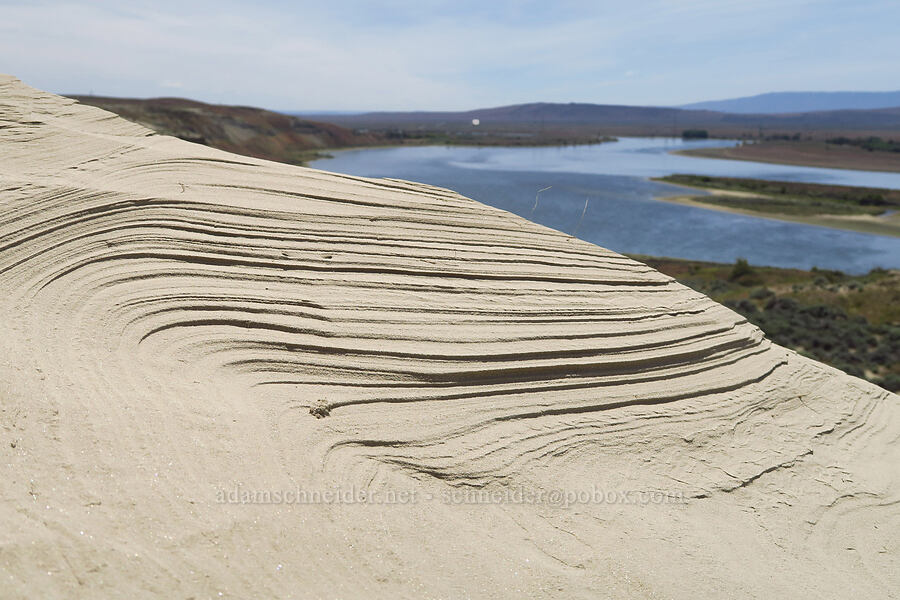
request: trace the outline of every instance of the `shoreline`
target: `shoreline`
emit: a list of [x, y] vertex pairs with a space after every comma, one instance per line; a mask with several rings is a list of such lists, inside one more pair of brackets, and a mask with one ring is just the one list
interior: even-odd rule
[[[900, 163], [894, 165], [890, 164], [884, 165], [880, 168], [873, 167], [863, 162], [859, 164], [848, 164], [825, 154], [813, 156], [808, 159], [794, 158], [787, 156], [740, 156], [741, 149], [750, 146], [735, 146], [733, 147], [705, 148], [674, 150], [669, 154], [698, 158], [725, 160], [734, 160], [757, 163], [818, 168], [885, 173], [900, 173]], [[854, 160], [860, 157], [853, 157], [848, 160]]]
[[[677, 195], [654, 196], [654, 200], [751, 217], [825, 227], [874, 235], [880, 235], [890, 237], [900, 237], [900, 212], [889, 215], [893, 222], [885, 222], [874, 216], [864, 215], [841, 216], [837, 215], [820, 215], [802, 216], [788, 215], [777, 213], [765, 213], [706, 203], [695, 199], [702, 196], [686, 194], [675, 194]], [[666, 182], [665, 184], [683, 188], [687, 190], [706, 192], [708, 196], [723, 195], [753, 195], [721, 190], [712, 191], [704, 188]]]
[[[721, 147], [692, 148], [669, 151], [668, 154], [695, 158], [702, 158], [718, 160], [734, 160], [753, 163], [855, 171], [862, 171], [876, 173], [900, 173], [900, 163], [882, 168], [871, 167], [864, 163], [853, 165], [826, 160], [806, 160], [783, 157], [763, 157], [734, 155], [735, 151], [740, 152], [742, 145]], [[301, 166], [308, 167], [310, 162], [334, 157], [329, 155], [334, 152], [356, 150], [436, 146], [446, 147], [493, 148], [538, 148], [599, 145], [620, 141], [617, 138], [593, 141], [572, 141], [565, 143], [554, 142], [521, 144], [487, 143], [453, 143], [424, 140], [419, 143], [382, 144], [315, 149], [309, 152], [323, 155], [303, 160]], [[640, 136], [644, 137], [670, 137], [668, 136]]]
[[418, 143], [381, 144], [361, 146], [352, 146], [333, 148], [325, 148], [311, 151], [324, 155], [304, 161], [301, 166], [309, 167], [308, 163], [313, 161], [334, 158], [330, 153], [348, 151], [413, 147], [427, 147], [431, 146], [446, 147], [491, 148], [563, 148], [571, 146], [586, 146], [599, 145], [618, 142], [618, 138], [589, 141], [573, 141], [565, 143], [535, 143], [531, 144], [453, 143], [441, 142], [430, 140]]

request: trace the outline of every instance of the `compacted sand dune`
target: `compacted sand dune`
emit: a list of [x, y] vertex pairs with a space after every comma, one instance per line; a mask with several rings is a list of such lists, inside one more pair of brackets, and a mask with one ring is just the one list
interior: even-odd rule
[[886, 598], [900, 589], [900, 408], [897, 396], [772, 344], [736, 314], [633, 260], [443, 190], [415, 183], [348, 177], [242, 157], [158, 135], [100, 110], [30, 88], [10, 76], [0, 78], [0, 453], [0, 597], [328, 598], [773, 598]]

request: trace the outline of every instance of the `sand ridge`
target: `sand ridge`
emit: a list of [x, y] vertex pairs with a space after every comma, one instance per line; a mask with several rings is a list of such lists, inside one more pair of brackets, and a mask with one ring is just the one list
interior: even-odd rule
[[[186, 597], [622, 597], [888, 597], [898, 586], [900, 415], [896, 396], [772, 344], [738, 315], [636, 261], [441, 189], [411, 182], [350, 177], [248, 158], [153, 134], [138, 125], [3, 76], [0, 80], [0, 308], [4, 323], [0, 433], [2, 460], [0, 578], [11, 597], [181, 596]], [[272, 503], [271, 493], [301, 490], [376, 496], [380, 502]], [[479, 490], [502, 500], [484, 502]]]

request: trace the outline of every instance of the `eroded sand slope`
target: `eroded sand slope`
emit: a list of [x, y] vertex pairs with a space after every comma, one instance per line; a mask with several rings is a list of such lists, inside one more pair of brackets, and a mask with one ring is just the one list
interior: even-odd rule
[[[622, 598], [887, 597], [900, 587], [900, 414], [897, 396], [773, 345], [738, 315], [639, 263], [444, 190], [408, 182], [354, 178], [237, 156], [157, 135], [102, 111], [38, 91], [4, 75], [0, 79], [0, 448], [0, 587], [3, 597], [510, 597]], [[395, 503], [228, 503], [230, 495], [300, 489], [366, 492]], [[462, 503], [458, 494], [474, 491], [511, 495], [499, 502]], [[563, 508], [559, 497], [592, 494]]]

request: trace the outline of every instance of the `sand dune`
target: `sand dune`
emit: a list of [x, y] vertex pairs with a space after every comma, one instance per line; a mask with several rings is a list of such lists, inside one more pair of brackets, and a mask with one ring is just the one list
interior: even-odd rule
[[900, 588], [900, 408], [897, 396], [772, 344], [738, 315], [638, 262], [441, 189], [404, 181], [355, 178], [247, 158], [161, 136], [98, 109], [42, 92], [4, 75], [0, 80], [0, 313], [3, 322], [0, 411], [0, 596], [7, 597], [507, 598], [890, 597]]

